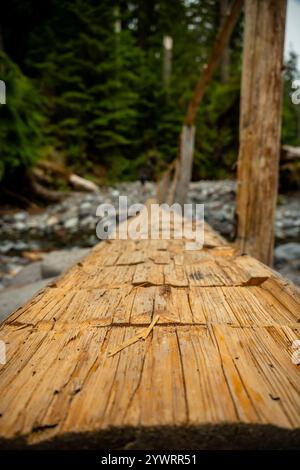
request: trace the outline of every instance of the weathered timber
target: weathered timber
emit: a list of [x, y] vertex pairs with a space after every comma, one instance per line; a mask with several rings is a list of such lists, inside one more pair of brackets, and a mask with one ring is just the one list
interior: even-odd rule
[[203, 249], [185, 251], [185, 239], [129, 240], [108, 240], [97, 245], [88, 257], [10, 316], [1, 326], [0, 337], [7, 344], [7, 364], [0, 366], [0, 446], [5, 447], [77, 448], [82, 447], [113, 449], [148, 448], [160, 449], [231, 448], [295, 448], [300, 445], [300, 370], [292, 361], [293, 341], [299, 338], [300, 296], [298, 291], [269, 268], [249, 256], [243, 256], [206, 225]]
[[191, 180], [194, 152], [195, 126], [190, 126], [184, 125], [181, 130], [180, 143], [180, 147], [179, 151], [180, 155], [180, 159], [176, 160], [174, 180], [173, 179], [171, 190], [169, 194], [168, 201], [171, 205], [174, 202], [178, 203], [182, 205], [186, 202], [186, 197], [189, 186]]
[[240, 145], [238, 163], [238, 183], [237, 200], [238, 242], [239, 248], [267, 264], [272, 265], [274, 237], [274, 220], [277, 194], [281, 115], [281, 105], [282, 85], [281, 81], [286, 7], [286, 1], [266, 0], [245, 0], [245, 31], [241, 96], [240, 133]]

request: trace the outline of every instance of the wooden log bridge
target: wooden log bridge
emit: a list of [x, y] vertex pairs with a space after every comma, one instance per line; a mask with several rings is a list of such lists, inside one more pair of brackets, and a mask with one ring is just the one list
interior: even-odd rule
[[7, 364], [0, 366], [0, 447], [60, 448], [159, 449], [297, 448], [300, 443], [300, 390], [299, 369], [293, 360], [293, 342], [300, 338], [300, 298], [298, 290], [263, 264], [248, 256], [241, 255], [209, 227], [205, 225], [205, 242], [202, 249], [187, 252], [184, 239], [118, 240], [103, 241], [93, 249], [88, 257], [10, 316], [1, 326], [0, 339], [7, 344]]

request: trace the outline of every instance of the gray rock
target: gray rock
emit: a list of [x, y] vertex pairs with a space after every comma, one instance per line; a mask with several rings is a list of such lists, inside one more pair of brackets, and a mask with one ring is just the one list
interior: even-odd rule
[[27, 248], [29, 248], [27, 243], [22, 241], [19, 241], [14, 243], [13, 248], [17, 251], [25, 251], [29, 249]]
[[19, 212], [15, 214], [14, 215], [14, 220], [16, 221], [20, 221], [22, 222], [26, 220], [27, 216], [28, 215], [24, 212]]
[[294, 283], [295, 285], [300, 286], [300, 271], [289, 266], [284, 266], [283, 268], [279, 269], [280, 274], [284, 277], [288, 279]]
[[0, 247], [0, 253], [4, 254], [9, 252], [13, 247], [13, 243], [11, 242], [1, 242]]
[[280, 245], [276, 247], [275, 252], [275, 259], [277, 262], [288, 261], [293, 261], [297, 259], [300, 259], [300, 244], [298, 243], [285, 243], [287, 244]]
[[293, 238], [294, 239], [298, 239], [300, 236], [300, 227], [286, 227], [282, 230], [284, 230], [285, 238], [289, 238], [289, 239]]
[[79, 213], [81, 217], [87, 216], [91, 215], [93, 211], [92, 208], [92, 204], [90, 202], [86, 201], [81, 204], [79, 208]]
[[78, 224], [78, 219], [77, 217], [73, 217], [71, 218], [66, 220], [63, 225], [64, 225], [64, 228], [69, 229], [75, 228]]
[[67, 269], [76, 263], [80, 261], [83, 257], [87, 255], [90, 249], [82, 248], [76, 248], [71, 250], [60, 250], [54, 251], [50, 253], [45, 257], [41, 263], [41, 274], [43, 279], [60, 275]]
[[41, 268], [41, 261], [39, 261], [30, 264], [22, 269], [10, 280], [8, 285], [11, 286], [22, 286], [30, 284], [41, 280], [42, 279]]
[[55, 225], [59, 223], [59, 219], [57, 217], [53, 216], [51, 216], [47, 221], [47, 226], [51, 226]]
[[10, 288], [6, 289], [0, 293], [0, 321], [5, 320], [9, 315], [11, 313], [21, 306], [26, 302], [34, 295], [48, 284], [54, 280], [52, 279], [44, 279], [37, 282], [35, 282], [23, 287], [14, 288]]
[[87, 227], [91, 228], [96, 227], [97, 219], [97, 218], [90, 215], [84, 218], [80, 221], [80, 226], [83, 227]]
[[19, 221], [14, 225], [14, 229], [21, 232], [26, 230], [27, 229], [27, 225], [23, 222]]

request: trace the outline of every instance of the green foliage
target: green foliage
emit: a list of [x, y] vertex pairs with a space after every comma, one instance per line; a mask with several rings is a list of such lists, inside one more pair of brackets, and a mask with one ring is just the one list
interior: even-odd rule
[[0, 130], [0, 180], [11, 175], [17, 169], [29, 169], [39, 156], [39, 147], [41, 139], [41, 127], [40, 98], [30, 80], [24, 76], [19, 68], [7, 55], [0, 51], [0, 78], [6, 83], [6, 104], [0, 105], [0, 119], [1, 123]]
[[297, 55], [291, 51], [288, 59], [285, 64], [284, 79], [283, 105], [282, 122], [282, 135], [281, 139], [283, 144], [296, 145], [300, 145], [300, 137], [299, 133], [300, 119], [300, 106], [293, 103], [291, 97], [292, 92], [294, 91], [292, 87], [293, 82], [300, 78], [299, 72], [297, 68]]
[[204, 99], [203, 105], [200, 110], [197, 121], [196, 147], [194, 167], [194, 173], [197, 178], [205, 178], [210, 179], [223, 178], [233, 173], [233, 167], [237, 157], [238, 151], [239, 119], [239, 102], [240, 76], [237, 72], [227, 83], [223, 83], [218, 80], [213, 81], [207, 94]]
[[[1, 128], [2, 164], [7, 172], [20, 165], [28, 166], [37, 158], [39, 134], [43, 137], [43, 148], [49, 148], [80, 174], [99, 177], [108, 181], [136, 179], [142, 169], [150, 165], [152, 176], [157, 176], [176, 156], [180, 130], [193, 89], [207, 60], [221, 21], [220, 4], [214, 0], [46, 0], [11, 0], [7, 6], [8, 15], [1, 20], [5, 50], [11, 59], [9, 63], [14, 79], [10, 81], [9, 104], [0, 108], [4, 124]], [[196, 120], [196, 142], [193, 178], [219, 178], [233, 174], [238, 151], [239, 101], [243, 30], [243, 22], [241, 17], [230, 40], [230, 59], [228, 79], [224, 79], [219, 68], [205, 95]], [[297, 130], [300, 108], [292, 104], [290, 97], [292, 79], [296, 78], [296, 58], [291, 56], [285, 71], [282, 138], [284, 143], [299, 144]], [[162, 74], [163, 58], [162, 37], [167, 34], [173, 38], [172, 74], [169, 86], [164, 84]], [[16, 40], [14, 21], [22, 21], [21, 41]], [[43, 96], [44, 125], [40, 126], [39, 102]], [[12, 62], [17, 63], [30, 82]], [[32, 82], [39, 91], [39, 96], [33, 87]]]
[[[115, 178], [127, 177], [130, 161], [136, 157], [137, 147], [136, 140], [137, 101], [140, 76], [139, 71], [140, 53], [129, 30], [115, 31], [115, 25], [118, 20], [118, 11], [110, 1], [96, 2], [92, 0], [63, 1], [54, 1], [55, 14], [47, 23], [47, 28], [42, 24], [31, 36], [31, 53], [28, 63], [38, 79], [44, 94], [48, 95], [47, 115], [48, 119], [47, 136], [57, 149], [65, 154], [66, 162], [83, 172], [89, 167], [88, 162], [106, 166]], [[55, 32], [55, 41], [50, 41]]]

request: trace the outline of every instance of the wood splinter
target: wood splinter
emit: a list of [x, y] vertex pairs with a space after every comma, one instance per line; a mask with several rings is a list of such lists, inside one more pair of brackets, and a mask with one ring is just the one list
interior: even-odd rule
[[242, 287], [253, 286], [258, 286], [262, 285], [265, 281], [269, 279], [269, 276], [252, 276], [246, 281], [241, 284]]
[[120, 345], [111, 351], [108, 352], [107, 356], [110, 357], [114, 356], [116, 354], [125, 348], [133, 344], [141, 339], [145, 340], [149, 335], [155, 325], [158, 321], [160, 317], [159, 315], [156, 315], [153, 319], [149, 326], [141, 331], [141, 332], [125, 341]]

